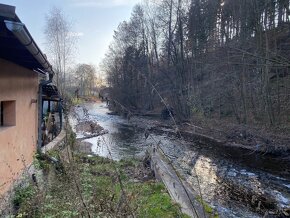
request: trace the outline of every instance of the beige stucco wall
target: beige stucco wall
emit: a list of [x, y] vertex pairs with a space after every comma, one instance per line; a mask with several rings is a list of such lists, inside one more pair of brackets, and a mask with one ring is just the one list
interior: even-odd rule
[[0, 127], [0, 196], [6, 192], [10, 187], [14, 179], [17, 179], [21, 174], [24, 168], [32, 163], [33, 159], [33, 156], [37, 146], [37, 103], [32, 103], [31, 99], [37, 99], [38, 87], [38, 77], [37, 73], [7, 61], [0, 59], [0, 101], [5, 101], [16, 100], [16, 125], [12, 127]]

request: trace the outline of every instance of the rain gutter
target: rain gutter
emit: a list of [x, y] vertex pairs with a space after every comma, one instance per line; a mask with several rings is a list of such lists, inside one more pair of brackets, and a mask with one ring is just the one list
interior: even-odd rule
[[32, 55], [40, 64], [40, 65], [44, 68], [42, 69], [50, 74], [54, 74], [54, 73], [51, 66], [46, 57], [41, 51], [35, 42], [32, 37], [23, 23], [6, 20], [4, 20], [6, 26], [8, 30], [12, 32], [17, 39], [23, 44]]

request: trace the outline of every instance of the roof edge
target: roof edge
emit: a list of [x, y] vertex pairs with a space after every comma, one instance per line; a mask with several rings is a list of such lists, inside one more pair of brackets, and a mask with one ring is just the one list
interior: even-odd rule
[[1, 16], [14, 19], [17, 17], [15, 12], [16, 8], [17, 7], [9, 5], [1, 4], [0, 5], [0, 16]]
[[22, 45], [26, 47], [26, 48], [38, 62], [43, 68], [44, 70], [53, 75], [54, 73], [52, 67], [46, 57], [42, 52], [33, 39], [28, 30], [23, 23], [14, 21], [4, 20], [7, 29], [13, 33], [16, 38], [20, 41]]

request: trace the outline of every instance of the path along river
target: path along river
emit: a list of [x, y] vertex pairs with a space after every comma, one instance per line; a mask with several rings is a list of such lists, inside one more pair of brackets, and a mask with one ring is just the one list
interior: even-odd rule
[[75, 127], [79, 121], [91, 120], [97, 123], [109, 132], [104, 135], [84, 140], [84, 141], [92, 144], [92, 149], [93, 153], [101, 156], [110, 157], [116, 160], [131, 157], [142, 157], [145, 153], [149, 145], [159, 143], [176, 168], [180, 173], [193, 188], [202, 195], [203, 199], [209, 204], [218, 212], [220, 217], [262, 217], [267, 210], [272, 217], [276, 217], [275, 212], [277, 209], [284, 210], [290, 207], [290, 176], [281, 169], [287, 169], [290, 165], [289, 161], [276, 159], [239, 150], [240, 149], [228, 149], [196, 144], [179, 139], [176, 137], [166, 134], [166, 128], [163, 134], [151, 132], [149, 137], [145, 140], [144, 131], [151, 127], [155, 127], [161, 122], [151, 119], [139, 117], [134, 117], [128, 120], [119, 116], [107, 114], [110, 112], [104, 103], [85, 103], [73, 109], [74, 112], [70, 114], [70, 122], [79, 139], [83, 137], [84, 132], [77, 132]]

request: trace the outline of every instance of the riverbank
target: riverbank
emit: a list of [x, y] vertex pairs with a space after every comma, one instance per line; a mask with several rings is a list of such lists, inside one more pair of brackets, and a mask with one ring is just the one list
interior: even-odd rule
[[122, 217], [189, 217], [181, 213], [180, 207], [177, 204], [173, 203], [165, 187], [162, 183], [156, 182], [154, 174], [148, 165], [144, 164], [142, 160], [132, 159], [114, 161], [111, 159], [97, 156], [78, 149], [82, 145], [74, 138], [74, 134], [70, 133], [68, 143], [66, 146], [49, 152], [49, 155], [57, 160], [57, 165], [37, 155], [34, 165], [41, 169], [45, 175], [44, 184], [38, 184], [36, 179], [27, 185], [17, 187], [15, 196], [13, 200], [16, 217]]
[[174, 134], [178, 137], [183, 137], [185, 140], [198, 143], [200, 144], [218, 146], [232, 148], [239, 148], [246, 151], [263, 155], [271, 155], [274, 157], [280, 157], [286, 160], [290, 160], [290, 138], [277, 135], [272, 135], [269, 133], [262, 133], [263, 130], [252, 129], [246, 126], [236, 126], [232, 128], [228, 127], [228, 131], [221, 130], [221, 129], [197, 126], [192, 124], [188, 123], [179, 124], [175, 126], [173, 122], [167, 123], [160, 121], [158, 122], [160, 123], [150, 129], [151, 131], [163, 133]]
[[[133, 116], [138, 117], [148, 117], [155, 120], [155, 126], [151, 130], [155, 131], [176, 133], [176, 136], [181, 136], [190, 141], [194, 141], [205, 144], [213, 144], [219, 146], [238, 148], [262, 154], [267, 154], [281, 157], [281, 158], [290, 160], [290, 127], [277, 127], [257, 126], [242, 124], [237, 124], [221, 119], [207, 119], [199, 117], [194, 117], [193, 119], [186, 122], [178, 122], [171, 119], [167, 120], [162, 120], [160, 115], [156, 112], [132, 112], [122, 106], [122, 112], [116, 111], [110, 112], [111, 115], [122, 115], [126, 117], [129, 114], [128, 120], [132, 119]], [[84, 102], [93, 102], [100, 103], [101, 101], [96, 98], [87, 98], [81, 100]]]
[[259, 126], [260, 127], [243, 124], [235, 124], [221, 120], [211, 119], [204, 120], [200, 120], [196, 119], [195, 122], [189, 123], [185, 123], [181, 125], [181, 130], [186, 134], [190, 132], [195, 134], [207, 136], [208, 138], [212, 138], [219, 144], [230, 147], [238, 147], [260, 153], [266, 154], [270, 154], [289, 158], [290, 152], [290, 144], [289, 129], [286, 128]]
[[[183, 136], [188, 139], [196, 137], [198, 142], [205, 143], [212, 143], [219, 145], [230, 147], [239, 147], [254, 152], [266, 154], [270, 154], [279, 156], [290, 159], [290, 126], [273, 126], [242, 124], [237, 124], [229, 119], [224, 119], [206, 118], [202, 116], [194, 116], [189, 120], [181, 122], [177, 120], [173, 121], [168, 115], [168, 120], [161, 119], [161, 109], [147, 112], [141, 111], [131, 111], [123, 106], [121, 107], [116, 107], [117, 111], [112, 112], [112, 114], [125, 115], [130, 114], [131, 119], [133, 115], [135, 116], [150, 117], [160, 123], [155, 128], [163, 127], [175, 131], [179, 136]], [[115, 108], [109, 108], [113, 110]]]
[[[219, 212], [220, 217], [239, 217], [246, 214], [249, 217], [259, 217], [264, 215], [268, 211], [275, 214], [287, 207], [289, 201], [287, 172], [285, 175], [283, 168], [288, 169], [288, 165], [279, 159], [269, 159], [268, 155], [257, 155], [253, 152], [246, 152], [239, 148], [218, 146], [208, 143], [201, 143], [184, 140], [184, 136], [178, 137], [172, 128], [173, 124], [162, 122], [163, 126], [160, 125], [160, 121], [149, 117], [133, 116], [129, 120], [125, 117], [112, 115], [105, 103], [99, 103], [88, 102], [76, 107], [70, 119], [73, 129], [78, 124], [77, 119], [81, 122], [88, 118], [108, 130], [108, 134], [93, 138], [84, 140], [87, 148], [91, 148], [93, 153], [106, 157], [111, 157], [116, 160], [131, 157], [143, 157], [146, 150], [152, 145], [160, 144], [166, 155], [178, 170], [178, 172], [195, 191], [202, 193], [203, 199]], [[81, 139], [84, 133], [80, 131], [76, 131], [77, 137]], [[84, 111], [84, 107], [88, 112], [88, 117]], [[272, 202], [270, 208], [268, 204], [269, 200]], [[154, 131], [154, 127], [160, 131]], [[268, 200], [264, 200], [266, 195]], [[146, 135], [149, 136], [145, 141]], [[195, 188], [200, 187], [200, 190]]]
[[[190, 120], [182, 122], [170, 119], [166, 120], [161, 119], [161, 115], [156, 112], [130, 112], [130, 120], [133, 116], [138, 117], [147, 117], [156, 121], [156, 126], [151, 130], [162, 132], [162, 130], [176, 134], [176, 136], [181, 136], [190, 141], [196, 141], [200, 143], [206, 144], [210, 143], [219, 146], [239, 148], [262, 154], [268, 154], [287, 158], [290, 162], [290, 127], [278, 127], [254, 126], [243, 124], [236, 124], [220, 119], [213, 119], [196, 117]], [[124, 113], [120, 113], [115, 111], [110, 114], [117, 115], [124, 115]], [[127, 110], [125, 115], [127, 115]]]

